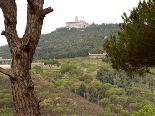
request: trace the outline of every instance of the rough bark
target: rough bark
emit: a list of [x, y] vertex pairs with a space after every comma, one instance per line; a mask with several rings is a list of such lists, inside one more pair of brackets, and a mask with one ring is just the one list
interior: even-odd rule
[[17, 20], [17, 11], [16, 4], [15, 0], [0, 0], [0, 8], [2, 9], [4, 16], [5, 20], [4, 21], [5, 27], [5, 31], [1, 31], [3, 32], [1, 34], [5, 36], [9, 45], [12, 56], [11, 72], [9, 72], [4, 69], [0, 68], [0, 72], [1, 72], [9, 76], [11, 81], [12, 87], [12, 91], [13, 97], [16, 113], [19, 116], [40, 116], [39, 103], [35, 94], [34, 90], [34, 86], [32, 81], [30, 72], [31, 68], [31, 64], [33, 59], [33, 55], [35, 54], [35, 50], [40, 38], [43, 21], [45, 15], [53, 11], [50, 7], [45, 9], [43, 9], [43, 4], [44, 0], [27, 0], [28, 4], [27, 9], [27, 24], [26, 28], [25, 33], [22, 38], [19, 38], [17, 34], [16, 28]]

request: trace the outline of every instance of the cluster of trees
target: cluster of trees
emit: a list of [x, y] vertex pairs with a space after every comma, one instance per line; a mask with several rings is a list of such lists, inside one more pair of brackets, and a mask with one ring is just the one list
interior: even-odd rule
[[[44, 76], [45, 80], [47, 80], [53, 88], [54, 87], [55, 87], [62, 91], [64, 91], [67, 89], [69, 90], [69, 94], [68, 94], [70, 98], [72, 97], [73, 92], [85, 98], [89, 97], [86, 95], [88, 94], [86, 85], [88, 85], [93, 81], [93, 77], [89, 74], [85, 74], [85, 72], [78, 66], [84, 66], [84, 63], [76, 63], [79, 61], [79, 58], [77, 61], [73, 59], [72, 60], [66, 59], [66, 62], [63, 58], [62, 60], [57, 60], [57, 62], [61, 63], [61, 69], [59, 70], [54, 68], [52, 71], [49, 69], [43, 69], [43, 71], [39, 69], [42, 68], [42, 66], [33, 66], [33, 68], [31, 72], [35, 74], [36, 72], [36, 67], [41, 67], [37, 69], [41, 71], [37, 73], [40, 74]], [[47, 103], [41, 103], [41, 106], [43, 106], [50, 109], [49, 115], [50, 114], [54, 114], [67, 116], [72, 114], [72, 108], [71, 110], [68, 106], [68, 100], [63, 103], [62, 103], [62, 99], [61, 96], [63, 97], [67, 96], [61, 93], [50, 93], [50, 89], [46, 92], [38, 92], [39, 99], [55, 99], [55, 100], [51, 101], [50, 101]], [[35, 88], [40, 89], [41, 89], [40, 85]], [[64, 105], [63, 106], [61, 105], [57, 106], [57, 103], [62, 104]], [[71, 111], [67, 113], [66, 109], [70, 110]], [[58, 97], [60, 97], [60, 99], [56, 100]], [[71, 102], [72, 101], [71, 98], [69, 101]], [[47, 60], [45, 62], [49, 61], [51, 60]], [[90, 68], [89, 66], [86, 67]], [[91, 98], [94, 99], [96, 98]], [[83, 113], [82, 111], [81, 114]], [[67, 114], [64, 114], [65, 113]]]
[[[64, 60], [66, 59], [59, 60], [62, 62], [61, 69], [59, 70], [53, 70], [52, 72], [49, 70], [44, 71], [43, 76], [44, 74], [45, 79], [54, 84], [58, 89], [63, 90], [68, 89], [70, 93], [70, 97], [72, 93], [73, 92], [83, 97], [91, 102], [95, 103], [104, 108], [105, 110], [105, 115], [109, 116], [110, 115], [116, 115], [129, 116], [132, 114], [136, 116], [140, 111], [139, 110], [143, 109], [148, 106], [149, 108], [153, 110], [154, 108], [154, 82], [152, 82], [153, 78], [153, 76], [149, 74], [145, 74], [145, 75], [140, 77], [137, 74], [135, 78], [129, 78], [124, 71], [121, 71], [113, 70], [109, 63], [107, 59], [105, 58], [101, 61], [106, 61], [101, 64], [103, 66], [99, 66], [95, 69], [96, 71], [99, 67], [100, 68], [97, 72], [96, 78], [92, 77], [89, 73], [90, 68], [93, 66], [99, 65], [94, 62], [95, 60], [87, 58], [87, 61], [83, 61], [78, 58], [75, 59], [75, 58], [69, 61], [69, 59]], [[82, 70], [80, 69], [86, 68], [87, 71]], [[96, 59], [96, 62], [99, 62], [99, 59]], [[80, 61], [82, 62], [77, 62]]]
[[[129, 78], [124, 71], [119, 71], [113, 70], [109, 68], [101, 68], [98, 72], [96, 78], [98, 79], [104, 84], [110, 83], [111, 84], [114, 86], [117, 86], [123, 89], [125, 93], [125, 94], [120, 95], [116, 94], [115, 96], [115, 93], [117, 93], [117, 88], [116, 91], [114, 87], [114, 89], [107, 90], [107, 94], [110, 95], [110, 93], [114, 95], [112, 95], [104, 98], [100, 100], [105, 108], [106, 108], [107, 116], [110, 115], [111, 115], [111, 110], [113, 113], [117, 113], [114, 106], [119, 104], [122, 111], [124, 109], [126, 110], [126, 114], [123, 115], [126, 116], [130, 115], [128, 114], [132, 112], [133, 112], [133, 115], [135, 115], [139, 114], [134, 112], [137, 111], [141, 109], [147, 105], [153, 110], [154, 102], [154, 85], [153, 76], [149, 74], [145, 74], [145, 75], [141, 77], [137, 75], [136, 76], [135, 78]], [[111, 103], [115, 105], [113, 105], [111, 107]], [[113, 101], [112, 99], [114, 98], [115, 100]], [[121, 111], [118, 112], [121, 113]], [[122, 113], [124, 112], [125, 113], [124, 110]], [[117, 101], [118, 99], [118, 103]], [[140, 116], [142, 116], [141, 114]], [[126, 103], [123, 103], [124, 102]], [[114, 108], [111, 108], [112, 107]]]
[[[136, 116], [140, 113], [139, 109], [143, 112], [147, 110], [153, 111], [154, 107], [154, 83], [151, 81], [153, 77], [149, 74], [142, 77], [136, 76], [138, 77], [132, 79], [127, 76], [125, 72], [113, 70], [109, 63], [105, 58], [103, 60], [99, 59], [81, 58], [74, 58], [70, 59], [63, 59], [55, 60], [57, 59], [46, 60], [44, 64], [48, 62], [47, 66], [51, 63], [56, 62], [56, 65], [51, 71], [50, 67], [43, 65], [37, 65], [33, 66], [31, 72], [34, 76], [35, 88], [38, 98], [42, 101], [40, 105], [42, 108], [41, 113], [47, 115], [63, 115], [70, 116], [77, 113], [71, 108], [74, 106], [74, 101], [72, 98], [73, 93], [77, 94], [89, 101], [96, 104], [104, 109], [106, 116], [112, 115], [116, 115], [129, 116], [132, 114]], [[92, 76], [92, 71], [97, 73], [96, 78]], [[57, 69], [57, 63], [62, 65]], [[46, 85], [43, 85], [44, 81], [40, 78], [44, 78]], [[7, 101], [5, 101], [7, 108], [9, 108]], [[66, 95], [66, 89], [69, 90]], [[2, 88], [5, 90], [5, 86]], [[2, 102], [2, 108], [4, 105]], [[68, 96], [65, 100], [63, 99]], [[80, 107], [82, 106], [77, 106]]]

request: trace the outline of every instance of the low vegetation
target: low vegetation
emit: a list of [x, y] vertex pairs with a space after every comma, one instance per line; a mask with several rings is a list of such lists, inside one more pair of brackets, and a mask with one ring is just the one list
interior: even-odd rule
[[[135, 78], [129, 78], [124, 71], [117, 71], [112, 68], [109, 62], [106, 58], [102, 59], [92, 59], [85, 57], [76, 57], [78, 58], [73, 58], [59, 59], [54, 61], [61, 64], [60, 66], [54, 65], [52, 70], [50, 70], [50, 67], [42, 64], [33, 65], [33, 67], [31, 71], [33, 80], [35, 83], [35, 90], [40, 101], [41, 112], [43, 116], [51, 115], [52, 116], [104, 116], [143, 116], [144, 113], [150, 112], [150, 116], [154, 116], [154, 85], [153, 76], [149, 74], [145, 74], [144, 76], [140, 76], [136, 75]], [[14, 116], [14, 111], [10, 85], [9, 79], [2, 74], [0, 77], [0, 99], [0, 115], [9, 116]]]

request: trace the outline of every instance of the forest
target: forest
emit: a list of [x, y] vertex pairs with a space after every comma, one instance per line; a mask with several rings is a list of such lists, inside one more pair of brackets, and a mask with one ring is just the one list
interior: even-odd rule
[[[60, 28], [48, 34], [41, 35], [38, 46], [37, 47], [35, 52], [34, 59], [51, 59], [55, 58], [59, 59], [64, 58], [83, 57], [88, 56], [89, 53], [103, 53], [104, 51], [102, 45], [104, 41], [104, 38], [106, 38], [110, 37], [111, 34], [117, 34], [118, 30], [119, 30], [118, 25], [118, 24], [95, 24], [93, 23], [92, 25], [86, 28], [82, 29], [71, 28], [70, 30], [67, 28]], [[7, 45], [5, 46], [0, 47], [0, 56], [4, 58], [9, 59], [11, 58], [11, 54], [10, 53], [9, 48]]]

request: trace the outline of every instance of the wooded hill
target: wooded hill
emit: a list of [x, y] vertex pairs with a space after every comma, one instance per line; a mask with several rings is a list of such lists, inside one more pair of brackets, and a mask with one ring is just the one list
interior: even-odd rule
[[[110, 37], [111, 34], [116, 34], [117, 36], [118, 29], [119, 31], [118, 24], [104, 24], [104, 23], [100, 25], [96, 24], [93, 24], [90, 26], [84, 29], [79, 29], [73, 28], [69, 30], [68, 28], [60, 28], [48, 34], [41, 35], [41, 37], [38, 46], [36, 50], [36, 53], [34, 57], [36, 59], [50, 59], [55, 58], [59, 59], [63, 58], [80, 57], [88, 56], [89, 53], [103, 53], [103, 49], [102, 46], [105, 37]], [[1, 47], [0, 48], [0, 56], [4, 58], [11, 58], [11, 57], [8, 46], [3, 46]]]

